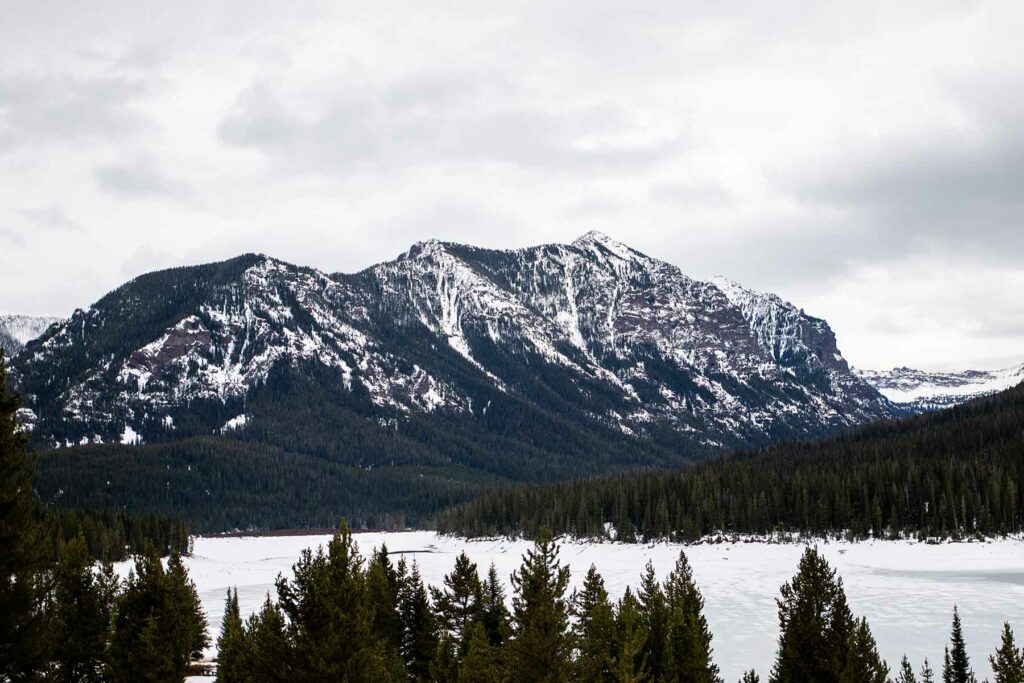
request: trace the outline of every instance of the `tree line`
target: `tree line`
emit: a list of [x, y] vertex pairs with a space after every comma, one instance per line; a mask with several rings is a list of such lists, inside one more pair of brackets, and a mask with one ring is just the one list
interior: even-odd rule
[[[346, 524], [325, 548], [303, 551], [291, 578], [278, 577], [276, 601], [269, 596], [258, 611], [243, 621], [236, 592], [229, 590], [218, 645], [217, 679], [222, 683], [309, 681], [430, 681], [443, 683], [519, 681], [648, 682], [675, 681], [715, 683], [723, 680], [713, 656], [713, 639], [704, 614], [704, 601], [684, 551], [680, 553], [672, 571], [661, 581], [649, 562], [635, 591], [629, 587], [619, 600], [612, 600], [596, 567], [591, 566], [580, 589], [569, 592], [570, 568], [559, 559], [559, 548], [548, 532], [542, 531], [512, 576], [510, 602], [493, 564], [484, 576], [463, 552], [439, 587], [425, 587], [415, 562], [392, 561], [385, 546], [376, 549], [364, 560]], [[926, 660], [916, 669], [905, 656], [894, 675], [880, 656], [867, 619], [855, 617], [848, 605], [842, 581], [814, 546], [806, 549], [794, 578], [782, 586], [778, 602], [780, 633], [775, 661], [766, 679], [771, 683], [936, 683], [976, 683], [958, 614], [954, 607], [951, 635], [937, 673]], [[1010, 625], [1005, 624], [1000, 647], [990, 658], [997, 683], [1024, 682], [1024, 650], [1018, 649]], [[742, 676], [741, 683], [759, 683], [760, 675], [751, 669]]]
[[47, 543], [55, 559], [59, 556], [61, 545], [70, 542], [80, 536], [84, 542], [89, 555], [102, 562], [117, 562], [145, 553], [147, 545], [151, 545], [161, 557], [174, 553], [188, 553], [191, 548], [191, 537], [188, 523], [177, 517], [142, 513], [130, 514], [122, 511], [57, 508], [41, 509], [41, 524], [46, 531]]
[[537, 487], [521, 487], [499, 490], [441, 513], [438, 524], [439, 531], [469, 536], [524, 535], [541, 526], [578, 538], [614, 538], [621, 540], [665, 538], [688, 542], [719, 533], [766, 534], [792, 532], [859, 538], [914, 535], [922, 538], [1002, 535], [1024, 531], [1024, 463], [1020, 446], [1024, 428], [1024, 386], [945, 411], [903, 420], [878, 423], [824, 441], [784, 444], [675, 470], [659, 470]]
[[34, 463], [25, 450], [27, 438], [14, 421], [20, 402], [5, 391], [5, 368], [0, 357], [0, 681], [114, 682], [119, 683], [181, 681], [190, 662], [209, 644], [205, 619], [194, 584], [190, 581], [179, 552], [172, 552], [165, 567], [155, 546], [147, 544], [126, 581], [118, 580], [109, 561], [98, 565], [83, 528], [93, 533], [93, 544], [111, 554], [122, 554], [146, 539], [138, 534], [168, 529], [167, 545], [179, 544], [172, 536], [182, 529], [159, 518], [136, 520], [127, 516], [64, 512], [41, 513], [32, 485]]

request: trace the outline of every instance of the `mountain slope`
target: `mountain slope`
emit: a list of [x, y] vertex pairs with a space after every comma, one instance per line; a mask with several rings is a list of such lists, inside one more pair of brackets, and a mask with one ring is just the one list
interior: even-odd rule
[[1024, 382], [1024, 364], [1017, 366], [993, 371], [929, 372], [903, 367], [887, 371], [872, 371], [856, 370], [858, 375], [899, 407], [915, 412], [919, 412], [953, 406], [977, 398], [993, 394]]
[[15, 355], [30, 341], [38, 337], [49, 327], [60, 320], [59, 318], [10, 315], [0, 315], [0, 347], [8, 358]]
[[221, 263], [156, 272], [136, 278], [28, 344], [12, 363], [12, 383], [24, 393], [35, 447], [160, 443], [211, 435], [269, 445], [357, 468], [456, 466], [499, 480], [547, 481], [643, 466], [669, 465], [731, 448], [761, 445], [783, 438], [807, 438], [891, 415], [893, 406], [849, 369], [827, 324], [772, 295], [758, 294], [727, 281], [702, 282], [596, 232], [572, 243], [502, 251], [431, 241], [416, 244], [399, 258], [353, 274], [330, 274], [251, 254]]

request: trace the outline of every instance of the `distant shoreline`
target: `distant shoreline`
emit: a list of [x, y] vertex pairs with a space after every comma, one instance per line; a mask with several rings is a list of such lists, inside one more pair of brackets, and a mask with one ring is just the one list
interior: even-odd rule
[[[338, 528], [298, 528], [294, 529], [260, 530], [251, 530], [196, 534], [195, 538], [232, 538], [255, 537], [283, 537], [306, 536], [332, 536], [338, 532]], [[377, 533], [402, 533], [422, 530], [409, 529], [399, 530], [376, 529], [370, 528], [368, 529], [353, 529], [352, 534]]]

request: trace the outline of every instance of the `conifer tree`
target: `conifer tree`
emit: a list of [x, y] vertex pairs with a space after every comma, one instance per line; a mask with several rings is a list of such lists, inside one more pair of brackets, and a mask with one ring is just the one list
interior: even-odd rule
[[431, 663], [437, 651], [438, 645], [437, 625], [427, 591], [423, 584], [417, 563], [413, 562], [410, 572], [403, 585], [400, 600], [400, 610], [403, 629], [402, 649], [401, 653], [410, 679], [416, 681], [429, 681], [431, 677]]
[[760, 683], [760, 679], [754, 670], [749, 670], [744, 673], [740, 680], [740, 683]]
[[995, 654], [989, 657], [994, 674], [994, 683], [1024, 683], [1024, 650], [1018, 650], [1015, 643], [1013, 632], [1010, 627], [1009, 623], [1004, 623], [1001, 639], [1001, 643]]
[[483, 617], [483, 588], [476, 565], [462, 552], [457, 556], [453, 571], [444, 577], [442, 589], [431, 587], [431, 594], [441, 627], [451, 636], [457, 647], [457, 657], [463, 656], [468, 645], [472, 625]]
[[771, 678], [772, 683], [793, 683], [812, 680], [824, 683], [837, 683], [850, 648], [850, 640], [855, 626], [847, 605], [841, 580], [815, 548], [808, 548], [801, 559], [797, 575], [781, 589], [782, 598], [778, 599], [780, 630], [779, 647]]
[[493, 683], [504, 680], [504, 673], [502, 669], [499, 646], [493, 645], [483, 624], [478, 622], [472, 628], [467, 651], [462, 660], [458, 679], [459, 683]]
[[533, 547], [524, 553], [522, 565], [511, 577], [513, 589], [512, 638], [510, 645], [510, 674], [514, 680], [545, 681], [563, 681], [569, 676], [570, 643], [567, 635], [568, 619], [568, 607], [565, 597], [569, 579], [569, 568], [562, 566], [558, 558], [558, 549], [548, 530], [542, 528]]
[[457, 683], [460, 669], [460, 658], [457, 652], [457, 644], [453, 636], [448, 631], [440, 631], [437, 641], [437, 647], [429, 666], [431, 683]]
[[239, 683], [244, 680], [241, 671], [243, 661], [249, 656], [245, 642], [246, 636], [238, 602], [237, 589], [233, 591], [228, 588], [224, 616], [222, 622], [220, 634], [217, 641], [217, 682], [222, 683]]
[[104, 657], [109, 629], [110, 612], [117, 587], [117, 580], [110, 565], [105, 565], [99, 573], [94, 571], [93, 560], [88, 553], [85, 538], [80, 534], [60, 548], [58, 561], [53, 574], [53, 588], [50, 615], [54, 636], [52, 658], [48, 680], [61, 682], [90, 683], [104, 680]]
[[637, 596], [644, 633], [643, 655], [652, 680], [659, 681], [668, 673], [669, 665], [668, 641], [669, 617], [665, 596], [661, 586], [657, 579], [653, 565], [649, 560], [643, 573]]
[[43, 567], [43, 533], [37, 521], [37, 502], [33, 493], [34, 462], [25, 451], [29, 436], [17, 427], [16, 415], [20, 405], [20, 397], [9, 395], [7, 388], [6, 360], [0, 349], [0, 616], [0, 680], [30, 678], [42, 671], [48, 656], [49, 635], [43, 612], [45, 592], [40, 571]]
[[861, 618], [854, 629], [845, 666], [840, 677], [840, 683], [885, 683], [888, 679], [888, 668], [879, 655], [875, 641], [865, 618]]
[[109, 678], [116, 683], [159, 683], [170, 680], [181, 680], [190, 662], [207, 645], [206, 625], [197, 594], [179, 557], [172, 555], [166, 571], [151, 544], [145, 554], [136, 559], [135, 567], [115, 601], [112, 630], [108, 652]]
[[947, 650], [943, 670], [943, 681], [951, 683], [974, 683], [975, 677], [970, 665], [962, 632], [962, 627], [957, 607], [954, 605], [954, 610], [950, 642], [950, 646]]
[[935, 674], [933, 669], [931, 668], [927, 659], [925, 659], [920, 670], [920, 683], [935, 683]]
[[901, 661], [899, 672], [894, 683], [917, 683], [917, 678], [909, 659], [904, 655]]
[[573, 680], [591, 682], [605, 681], [610, 680], [612, 659], [614, 655], [616, 642], [615, 623], [615, 616], [602, 578], [592, 563], [586, 576], [581, 590], [573, 593], [572, 600], [572, 613], [575, 619], [572, 629], [573, 643], [576, 654], [576, 663], [574, 669]]
[[502, 646], [506, 640], [510, 630], [510, 617], [506, 602], [505, 590], [498, 576], [496, 567], [492, 561], [489, 568], [487, 577], [484, 582], [482, 594], [481, 620], [491, 645], [497, 647]]
[[703, 612], [704, 600], [693, 579], [692, 570], [684, 553], [680, 551], [675, 567], [666, 580], [664, 590], [668, 615], [668, 662], [669, 674], [672, 678], [699, 683], [715, 683], [720, 680], [718, 667], [712, 661], [712, 636]]
[[651, 680], [644, 652], [645, 633], [640, 606], [629, 587], [628, 586], [616, 609], [616, 646], [612, 661], [613, 680], [617, 683], [638, 683]]
[[387, 650], [396, 655], [400, 652], [402, 639], [402, 625], [399, 610], [399, 598], [401, 582], [398, 572], [391, 561], [385, 544], [373, 552], [367, 569], [366, 582], [367, 602], [373, 609], [372, 631], [382, 642]]
[[239, 662], [240, 680], [249, 682], [272, 683], [284, 683], [295, 680], [292, 673], [292, 654], [286, 632], [286, 621], [283, 613], [271, 600], [268, 593], [262, 608], [248, 619], [244, 628], [244, 634], [246, 645], [246, 657]]

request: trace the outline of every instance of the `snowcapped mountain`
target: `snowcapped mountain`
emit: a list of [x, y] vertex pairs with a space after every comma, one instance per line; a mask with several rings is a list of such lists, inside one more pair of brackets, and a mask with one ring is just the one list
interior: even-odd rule
[[[791, 437], [812, 436], [893, 414], [891, 404], [848, 367], [827, 324], [775, 296], [754, 292], [724, 278], [702, 283], [677, 269], [593, 231], [572, 242], [502, 252], [433, 240], [418, 243], [396, 259], [353, 274], [330, 274], [251, 254], [225, 262], [151, 273], [133, 280], [28, 345], [13, 362], [13, 377], [35, 415], [34, 436], [40, 446], [164, 441], [211, 433], [283, 444], [297, 450], [367, 466], [394, 463], [397, 456], [435, 461], [495, 469], [504, 476], [531, 478], [538, 462], [570, 472], [606, 470], [609, 464], [654, 464]], [[516, 452], [521, 471], [493, 465], [505, 452]]]
[[903, 367], [885, 371], [856, 370], [857, 374], [896, 405], [917, 412], [945, 408], [973, 399], [994, 394], [1024, 382], [1024, 364], [994, 371], [929, 372]]
[[51, 325], [59, 321], [59, 318], [10, 315], [0, 315], [0, 347], [8, 357], [14, 356], [24, 347], [26, 343], [38, 337]]

